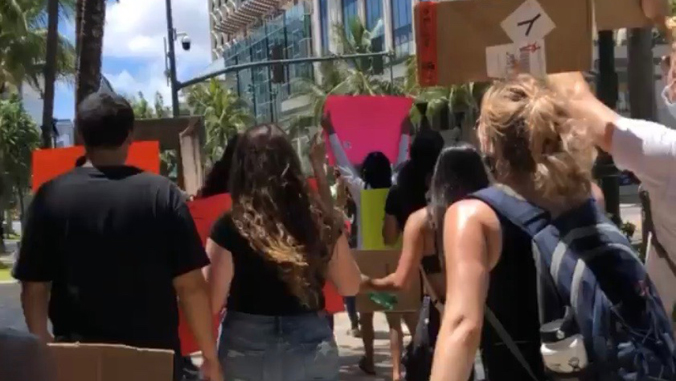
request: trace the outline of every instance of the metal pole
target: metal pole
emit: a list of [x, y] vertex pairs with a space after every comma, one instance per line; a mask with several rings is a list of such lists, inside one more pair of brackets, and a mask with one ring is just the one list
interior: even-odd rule
[[175, 87], [177, 91], [183, 88], [202, 82], [211, 78], [232, 72], [236, 72], [242, 70], [259, 67], [275, 65], [285, 65], [326, 61], [342, 60], [354, 58], [362, 58], [384, 56], [392, 54], [388, 52], [378, 52], [376, 53], [368, 53], [344, 55], [336, 55], [316, 57], [275, 60], [268, 60], [235, 65], [204, 75], [182, 82], [176, 81]]
[[[616, 106], [618, 98], [618, 78], [615, 68], [615, 57], [614, 53], [615, 45], [614, 37], [612, 31], [598, 31], [599, 72], [597, 79], [597, 96], [605, 105], [614, 110]], [[605, 198], [607, 212], [615, 223], [621, 224], [619, 198], [619, 170], [615, 167], [612, 156], [602, 151], [597, 160], [595, 171], [598, 178]]]
[[173, 22], [171, 0], [166, 0], [167, 35], [168, 47], [169, 73], [171, 90], [172, 106], [172, 113], [173, 117], [179, 117], [178, 82], [176, 72], [175, 42], [175, 31], [173, 26]]

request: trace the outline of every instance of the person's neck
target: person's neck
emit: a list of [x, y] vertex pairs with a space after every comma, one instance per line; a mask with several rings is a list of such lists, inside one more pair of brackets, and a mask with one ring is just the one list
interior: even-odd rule
[[536, 205], [546, 210], [554, 216], [559, 215], [580, 204], [586, 200], [561, 199], [559, 200], [553, 200], [546, 198], [534, 188], [529, 180], [525, 179], [506, 179], [497, 183], [500, 185], [509, 188], [519, 196], [531, 203]]
[[87, 162], [85, 166], [101, 167], [120, 166], [125, 164], [127, 157], [127, 151], [122, 148], [106, 149], [108, 148], [99, 148], [87, 151]]

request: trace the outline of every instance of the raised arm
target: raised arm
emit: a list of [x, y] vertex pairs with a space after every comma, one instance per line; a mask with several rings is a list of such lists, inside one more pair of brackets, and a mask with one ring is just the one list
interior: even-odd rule
[[363, 187], [363, 182], [356, 170], [349, 160], [335, 131], [329, 114], [326, 114], [322, 120], [322, 127], [329, 137], [329, 144], [336, 160], [336, 166], [345, 180], [354, 199], [360, 196], [354, 194], [360, 192]]
[[422, 259], [424, 244], [424, 236], [427, 224], [427, 209], [421, 209], [410, 216], [406, 223], [403, 236], [403, 245], [401, 254], [397, 268], [394, 272], [383, 278], [377, 279], [370, 279], [362, 282], [364, 287], [384, 291], [396, 291], [408, 289], [416, 275]]
[[446, 261], [447, 302], [445, 306], [441, 328], [435, 350], [431, 381], [465, 381], [469, 378], [480, 341], [484, 317], [484, 310], [489, 284], [489, 272], [498, 261], [501, 248], [501, 232], [497, 215], [485, 204], [476, 200], [465, 200], [453, 204], [446, 213], [444, 228], [444, 250]]
[[549, 81], [553, 88], [568, 100], [569, 111], [574, 119], [584, 123], [590, 136], [599, 147], [607, 152], [611, 152], [613, 135], [621, 116], [601, 102], [592, 92], [588, 84], [581, 73], [577, 72], [570, 73], [562, 73], [549, 76]]
[[398, 155], [396, 163], [394, 164], [394, 168], [397, 168], [403, 163], [407, 160], [410, 143], [411, 121], [407, 116], [402, 122], [401, 127], [401, 133], [400, 138]]
[[324, 167], [325, 163], [325, 152], [324, 147], [320, 140], [320, 134], [317, 133], [312, 140], [309, 156], [310, 161], [317, 184], [320, 197], [326, 210], [333, 210], [334, 203], [327, 177]]

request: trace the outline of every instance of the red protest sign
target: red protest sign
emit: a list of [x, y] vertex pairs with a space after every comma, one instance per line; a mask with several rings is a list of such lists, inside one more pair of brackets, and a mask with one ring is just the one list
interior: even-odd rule
[[[212, 226], [220, 216], [230, 210], [232, 203], [231, 198], [229, 194], [220, 194], [211, 197], [195, 200], [188, 203], [188, 207], [199, 235], [205, 245], [211, 231]], [[182, 311], [179, 309], [179, 335], [181, 343], [181, 351], [183, 355], [187, 355], [200, 351], [195, 339]], [[217, 334], [221, 316], [220, 312], [213, 320], [213, 330], [215, 336]]]
[[[34, 150], [32, 156], [32, 169], [33, 167], [32, 186], [33, 192], [37, 191], [41, 185], [73, 169], [77, 159], [85, 154], [84, 146], [75, 146], [73, 147]], [[159, 174], [160, 170], [160, 162], [159, 155], [160, 153], [159, 142], [155, 141], [146, 141], [142, 142], [134, 142], [130, 147], [126, 164], [152, 173]]]

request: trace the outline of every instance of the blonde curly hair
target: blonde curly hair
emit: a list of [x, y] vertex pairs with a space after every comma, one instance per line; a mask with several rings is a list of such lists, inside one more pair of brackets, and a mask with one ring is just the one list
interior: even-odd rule
[[545, 199], [562, 202], [587, 198], [591, 193], [592, 166], [596, 156], [596, 150], [579, 125], [569, 114], [564, 100], [545, 81], [523, 74], [493, 84], [484, 96], [478, 123], [478, 131], [482, 149], [492, 163], [492, 171], [498, 182], [507, 180], [530, 183], [536, 193]]

